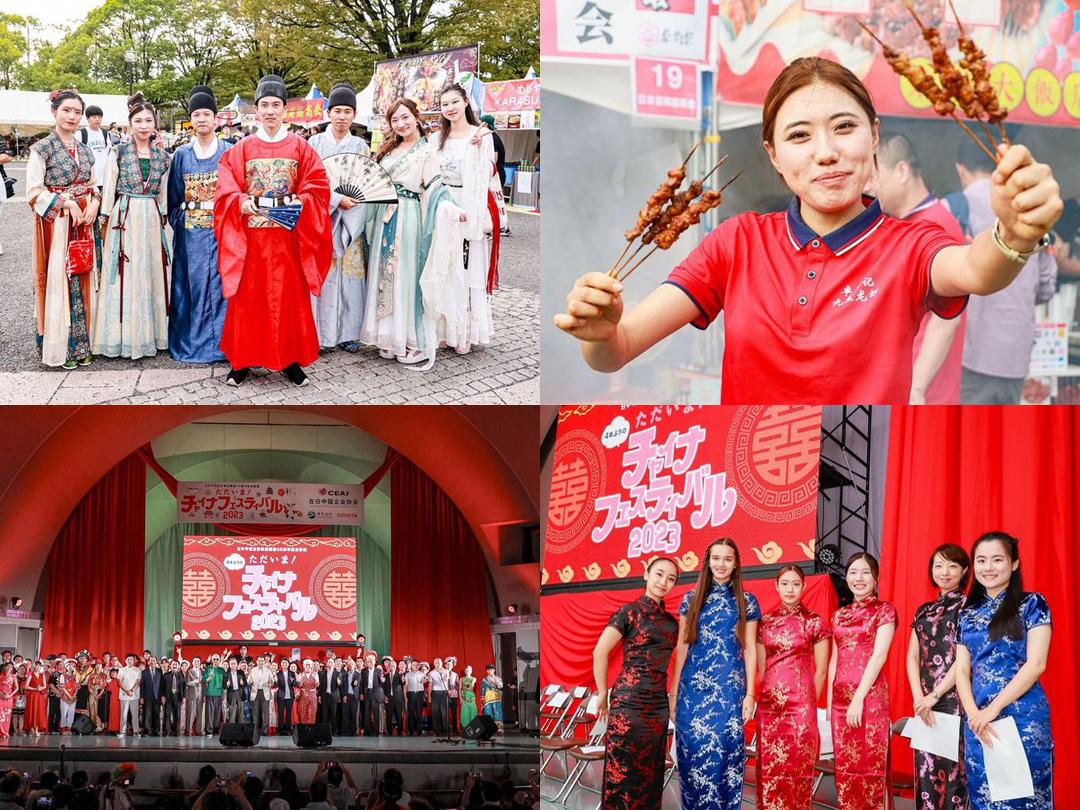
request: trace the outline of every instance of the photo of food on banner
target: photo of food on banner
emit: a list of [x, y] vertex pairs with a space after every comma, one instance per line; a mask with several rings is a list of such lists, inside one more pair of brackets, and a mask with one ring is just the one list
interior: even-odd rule
[[[552, 212], [541, 225], [553, 235], [542, 255], [542, 400], [710, 404], [1070, 404], [1079, 398], [1080, 166], [1071, 159], [1080, 116], [1080, 17], [1074, 4], [1060, 0], [1008, 3], [818, 0], [637, 2], [540, 0], [553, 35], [541, 38], [550, 160], [547, 183], [561, 197], [588, 200], [589, 217], [573, 206]], [[579, 122], [588, 120], [590, 137], [581, 139]]]

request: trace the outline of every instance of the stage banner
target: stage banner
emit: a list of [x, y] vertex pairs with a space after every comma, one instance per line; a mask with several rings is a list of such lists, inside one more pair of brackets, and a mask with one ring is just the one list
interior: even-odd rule
[[711, 540], [726, 536], [736, 540], [744, 567], [812, 560], [815, 539], [821, 423], [821, 408], [796, 406], [568, 406], [561, 408], [553, 462], [542, 575], [542, 586], [640, 578], [649, 560], [656, 555], [674, 556], [684, 572], [699, 570], [703, 551]]
[[184, 639], [274, 641], [351, 641], [355, 638], [357, 609], [356, 539], [352, 537], [285, 537], [185, 536], [181, 595], [182, 609], [182, 635]]
[[[718, 4], [719, 67], [716, 84], [719, 96], [727, 102], [761, 107], [770, 84], [785, 66], [799, 56], [824, 56], [851, 68], [870, 89], [878, 114], [937, 118], [928, 101], [894, 73], [882, 55], [880, 46], [857, 25], [860, 20], [892, 48], [907, 52], [916, 66], [931, 67], [929, 50], [914, 19], [902, 3], [855, 0], [754, 0]], [[1029, 0], [1020, 4], [1003, 0], [953, 0], [966, 32], [987, 55], [991, 66], [990, 79], [1010, 122], [1073, 126], [1080, 118], [1080, 73], [1074, 69], [1080, 57], [1079, 0]], [[918, 0], [914, 8], [926, 25], [938, 26], [955, 63], [961, 56], [957, 46], [959, 30], [947, 4], [941, 0]]]
[[485, 84], [484, 91], [483, 112], [489, 114], [532, 111], [540, 109], [540, 78], [489, 82]]
[[415, 101], [421, 113], [437, 113], [439, 109], [439, 94], [444, 86], [451, 83], [460, 83], [471, 97], [471, 83], [477, 72], [479, 59], [479, 44], [375, 62], [374, 78], [375, 84], [373, 110], [375, 115], [383, 116], [393, 101], [403, 97]]
[[267, 523], [309, 525], [361, 525], [363, 521], [363, 484], [328, 484], [261, 482], [193, 482], [177, 481], [177, 522], [230, 523]]

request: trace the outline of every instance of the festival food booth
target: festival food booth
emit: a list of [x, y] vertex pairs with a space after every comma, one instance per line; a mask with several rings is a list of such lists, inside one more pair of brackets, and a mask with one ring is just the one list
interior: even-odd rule
[[540, 78], [528, 77], [520, 80], [497, 81], [484, 83], [482, 113], [493, 115], [496, 129], [504, 145], [506, 169], [506, 186], [511, 204], [534, 209], [539, 209], [539, 166], [535, 163], [540, 137]]

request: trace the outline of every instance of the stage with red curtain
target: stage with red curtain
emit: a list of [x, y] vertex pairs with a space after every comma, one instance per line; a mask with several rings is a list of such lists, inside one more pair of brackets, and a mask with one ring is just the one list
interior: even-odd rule
[[[494, 660], [488, 601], [490, 586], [486, 561], [475, 534], [452, 500], [420, 468], [390, 449], [384, 462], [364, 483], [373, 486], [387, 470], [391, 475], [391, 649], [376, 652], [397, 657], [409, 653], [425, 661], [453, 654], [459, 658], [459, 669], [469, 662], [477, 672]], [[161, 470], [146, 447], [128, 457], [95, 484], [75, 508], [59, 534], [48, 559], [41, 654], [73, 653], [86, 647], [93, 652], [141, 653], [143, 645], [146, 466]], [[313, 527], [257, 526], [258, 532], [303, 534]], [[185, 655], [222, 650], [221, 642], [201, 646], [185, 645]], [[245, 527], [228, 525], [231, 531]]]
[[[1051, 608], [1053, 633], [1047, 670], [1041, 680], [1049, 698], [1055, 750], [1055, 795], [1061, 807], [1071, 807], [1080, 793], [1080, 706], [1075, 677], [1080, 606], [1074, 586], [1080, 579], [1080, 412], [1077, 408], [995, 407], [991, 406], [892, 408], [879, 587], [882, 598], [895, 602], [901, 622], [886, 667], [893, 718], [911, 714], [912, 700], [903, 664], [915, 608], [935, 595], [926, 575], [930, 552], [942, 542], [957, 542], [969, 551], [974, 540], [985, 531], [1002, 530], [1019, 537], [1024, 589], [1043, 593]], [[907, 740], [894, 740], [893, 768], [910, 772], [913, 764]]]

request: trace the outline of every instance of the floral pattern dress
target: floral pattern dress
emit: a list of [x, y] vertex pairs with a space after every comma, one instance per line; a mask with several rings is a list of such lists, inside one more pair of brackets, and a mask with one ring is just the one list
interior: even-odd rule
[[[714, 583], [698, 616], [697, 640], [689, 649], [680, 677], [676, 710], [676, 744], [683, 810], [738, 810], [741, 804], [746, 757], [742, 705], [747, 689], [743, 651], [736, 634], [738, 610], [731, 584]], [[745, 597], [747, 623], [759, 621], [762, 615], [756, 597], [747, 593]], [[692, 589], [684, 597], [678, 614], [685, 616], [695, 593]]]
[[[935, 600], [924, 604], [917, 609], [911, 625], [919, 645], [920, 683], [924, 694], [930, 693], [945, 677], [955, 661], [957, 634], [960, 613], [966, 601], [966, 596], [960, 590], [942, 594]], [[964, 771], [961, 763], [920, 751], [914, 750], [915, 771], [918, 782], [916, 804], [918, 810], [963, 810], [967, 805], [967, 791]], [[940, 698], [934, 707], [935, 711], [956, 715], [962, 714], [955, 687]]]
[[757, 713], [758, 735], [758, 805], [771, 810], [805, 810], [810, 809], [814, 771], [820, 746], [817, 718], [817, 695], [814, 682], [814, 645], [830, 636], [827, 622], [799, 603], [789, 608], [782, 604], [765, 614], [759, 626], [759, 640], [765, 650], [765, 669], [761, 680]]
[[850, 727], [846, 720], [847, 711], [873, 651], [878, 628], [898, 622], [894, 605], [871, 596], [840, 609], [833, 616], [832, 631], [837, 653], [836, 671], [833, 682], [832, 714], [831, 718], [835, 761], [835, 777], [839, 806], [847, 810], [880, 810], [885, 804], [887, 794], [888, 760], [891, 726], [888, 690], [883, 668], [863, 701], [862, 725], [856, 728]]
[[[1026, 754], [1034, 785], [1034, 797], [1003, 802], [991, 802], [984, 765], [982, 745], [965, 724], [964, 731], [964, 753], [971, 810], [1050, 810], [1053, 806], [1052, 776], [1053, 752], [1048, 701], [1042, 685], [1036, 682], [1027, 692], [1004, 709], [998, 719], [1014, 717]], [[970, 654], [973, 697], [978, 707], [983, 709], [1001, 692], [1027, 661], [1027, 632], [1037, 627], [1051, 624], [1050, 610], [1044, 597], [1038, 593], [1024, 593], [1019, 613], [1025, 632], [1021, 639], [1004, 638], [993, 640], [989, 639], [989, 623], [1005, 597], [1004, 593], [963, 610], [960, 617], [958, 644], [965, 646]]]
[[603, 807], [609, 810], [655, 810], [661, 803], [669, 714], [667, 696], [668, 667], [678, 634], [678, 621], [659, 603], [645, 595], [621, 608], [607, 622], [623, 637], [623, 667], [610, 693], [604, 784]]

